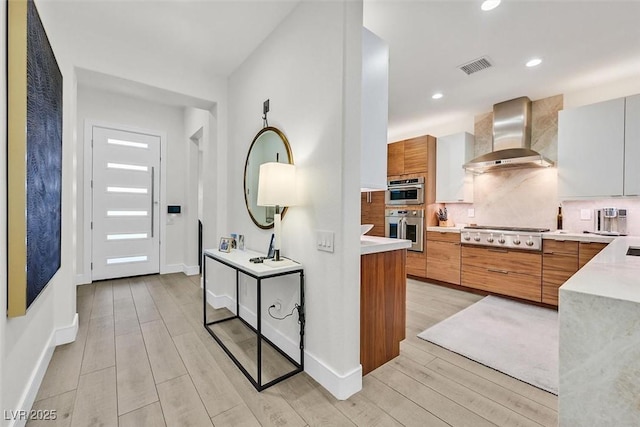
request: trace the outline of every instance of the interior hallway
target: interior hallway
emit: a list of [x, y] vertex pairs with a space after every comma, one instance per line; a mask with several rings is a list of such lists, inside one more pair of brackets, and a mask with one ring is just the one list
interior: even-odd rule
[[[345, 401], [338, 401], [305, 373], [299, 374], [260, 393], [255, 390], [202, 326], [202, 302], [199, 276], [172, 274], [113, 280], [77, 287], [79, 329], [76, 341], [56, 349], [32, 409], [57, 409], [57, 421], [29, 421], [28, 426], [229, 426], [349, 426], [447, 426], [557, 426], [557, 397], [420, 339], [416, 334], [480, 299], [477, 295], [410, 280], [407, 291], [407, 338], [401, 345], [401, 356], [363, 378], [363, 390]], [[211, 318], [228, 315], [228, 310], [211, 310]]]

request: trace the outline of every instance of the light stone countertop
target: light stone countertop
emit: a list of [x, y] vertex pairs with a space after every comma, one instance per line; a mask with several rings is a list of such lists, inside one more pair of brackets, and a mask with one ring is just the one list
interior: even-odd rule
[[563, 230], [554, 231], [543, 233], [542, 236], [543, 239], [556, 240], [561, 240], [589, 242], [608, 243], [612, 242], [617, 236], [609, 236], [599, 235], [591, 233], [583, 233], [567, 231]]
[[640, 237], [617, 237], [588, 263], [560, 287], [560, 297], [566, 292], [576, 292], [631, 302], [640, 303], [640, 256], [631, 256], [625, 255], [629, 246], [640, 247]]
[[460, 233], [462, 226], [446, 227], [432, 226], [428, 226], [426, 231], [437, 232], [445, 232], [456, 233]]
[[380, 237], [363, 235], [361, 237], [361, 255], [404, 249], [410, 248], [412, 243], [410, 240]]

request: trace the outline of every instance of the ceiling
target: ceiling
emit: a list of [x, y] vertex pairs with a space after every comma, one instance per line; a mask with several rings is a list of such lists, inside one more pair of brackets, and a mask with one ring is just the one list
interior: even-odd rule
[[[364, 0], [364, 25], [389, 43], [390, 52], [389, 141], [416, 135], [447, 122], [489, 111], [494, 103], [525, 95], [534, 100], [558, 94], [582, 90], [611, 81], [634, 76], [640, 79], [640, 1], [588, 1], [562, 0], [544, 1], [502, 0], [500, 7], [488, 12], [480, 11], [481, 0], [458, 0], [386, 1]], [[494, 66], [467, 76], [458, 66], [486, 55]], [[523, 64], [533, 57], [544, 59], [538, 67], [528, 68]], [[438, 90], [445, 95], [436, 101], [430, 97]]]
[[[619, 1], [565, 0], [503, 0], [499, 7], [489, 12], [480, 11], [480, 0], [364, 0], [364, 25], [389, 43], [390, 53], [389, 140], [418, 135], [447, 122], [459, 121], [490, 110], [494, 103], [525, 95], [535, 100], [556, 94], [582, 90], [613, 80], [640, 75], [640, 0]], [[211, 75], [229, 76], [295, 7], [300, 0], [142, 0], [132, 1], [110, 0], [38, 0], [55, 4], [57, 19], [64, 20], [68, 31], [75, 37], [99, 37], [143, 55], [161, 54], [163, 59], [188, 63]], [[459, 70], [457, 66], [486, 55], [494, 67], [469, 75]], [[534, 68], [525, 68], [524, 63], [533, 56], [541, 57], [544, 63]], [[442, 99], [434, 100], [430, 97], [436, 90], [445, 94]]]

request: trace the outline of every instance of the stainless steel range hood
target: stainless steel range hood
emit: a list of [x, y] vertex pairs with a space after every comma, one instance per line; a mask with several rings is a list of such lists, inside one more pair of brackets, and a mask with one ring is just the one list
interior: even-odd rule
[[493, 108], [493, 147], [492, 152], [482, 155], [463, 165], [464, 169], [476, 173], [481, 173], [512, 168], [547, 167], [553, 165], [551, 161], [530, 148], [531, 142], [531, 100], [527, 97], [522, 97], [496, 104]]

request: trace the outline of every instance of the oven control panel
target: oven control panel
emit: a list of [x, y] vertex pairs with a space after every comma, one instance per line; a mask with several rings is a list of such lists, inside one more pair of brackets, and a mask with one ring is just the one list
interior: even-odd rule
[[511, 231], [495, 230], [467, 230], [463, 229], [461, 232], [461, 243], [465, 244], [474, 245], [511, 248], [526, 250], [542, 251], [542, 237], [540, 233], [515, 232]]

